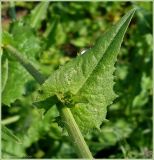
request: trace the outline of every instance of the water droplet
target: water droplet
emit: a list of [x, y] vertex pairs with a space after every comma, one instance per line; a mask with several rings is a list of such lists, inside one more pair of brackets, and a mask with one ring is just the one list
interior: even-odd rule
[[80, 54], [82, 55], [89, 49], [83, 49]]

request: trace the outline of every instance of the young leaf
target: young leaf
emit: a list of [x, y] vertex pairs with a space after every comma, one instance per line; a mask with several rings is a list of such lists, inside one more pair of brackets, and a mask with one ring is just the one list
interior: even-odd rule
[[38, 92], [35, 96], [35, 102], [43, 101], [48, 98], [56, 95], [61, 102], [66, 106], [70, 107], [75, 119], [83, 133], [87, 133], [89, 131], [94, 128], [99, 128], [103, 120], [105, 120], [107, 110], [107, 106], [111, 104], [116, 97], [116, 95], [113, 90], [114, 83], [113, 79], [114, 79], [113, 73], [115, 69], [114, 67], [117, 57], [124, 35], [134, 13], [136, 9], [133, 9], [126, 14], [118, 23], [109, 30], [101, 37], [97, 41], [93, 48], [89, 49], [82, 55], [71, 61], [65, 65], [61, 67], [50, 76], [40, 88]]
[[39, 29], [41, 24], [42, 20], [46, 18], [45, 17], [47, 12], [47, 8], [49, 4], [49, 2], [41, 2], [35, 7], [34, 11], [33, 9], [30, 17], [30, 22], [28, 23], [30, 23], [32, 28]]

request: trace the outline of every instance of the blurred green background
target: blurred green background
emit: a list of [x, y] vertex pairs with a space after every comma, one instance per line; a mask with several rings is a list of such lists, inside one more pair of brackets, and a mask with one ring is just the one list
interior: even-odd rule
[[[2, 2], [2, 29], [11, 33], [20, 44], [18, 48], [22, 50], [25, 47], [24, 51], [29, 53], [28, 58], [32, 61], [34, 65], [38, 66], [41, 72], [48, 76], [61, 65], [75, 57], [84, 49], [92, 47], [98, 37], [112, 25], [116, 23], [126, 12], [134, 7], [139, 8], [132, 20], [124, 39], [118, 58], [116, 66], [115, 79], [116, 80], [115, 91], [119, 96], [108, 109], [107, 117], [108, 121], [102, 124], [101, 128], [101, 132], [94, 130], [89, 134], [85, 138], [95, 158], [152, 158], [152, 49], [153, 45], [152, 26], [152, 2], [51, 2], [43, 8], [40, 2], [15, 2], [15, 15], [13, 16], [14, 11], [9, 2]], [[13, 59], [7, 58], [17, 67], [16, 70], [10, 65], [8, 67], [5, 55], [2, 58], [2, 88], [3, 86], [3, 79], [6, 68], [10, 67], [8, 75], [13, 75], [5, 85], [2, 94], [2, 124], [6, 125], [20, 140], [20, 143], [12, 137], [2, 132], [2, 154], [3, 158], [9, 158], [13, 157], [24, 158], [78, 158], [67, 135], [66, 131], [64, 131], [55, 123], [55, 119], [58, 115], [55, 105], [44, 115], [42, 109], [38, 109], [32, 105], [32, 92], [39, 86], [28, 74], [22, 79], [21, 71], [23, 67], [19, 67]], [[21, 95], [13, 98], [10, 103], [11, 96], [20, 90], [22, 90]], [[35, 52], [29, 52], [30, 48], [35, 48]], [[37, 24], [33, 22], [41, 16]], [[16, 85], [14, 81], [19, 81]]]

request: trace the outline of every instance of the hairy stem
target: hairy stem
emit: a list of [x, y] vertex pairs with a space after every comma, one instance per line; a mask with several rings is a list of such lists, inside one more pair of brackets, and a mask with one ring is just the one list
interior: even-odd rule
[[[86, 143], [78, 126], [74, 118], [70, 109], [66, 107], [64, 107], [59, 101], [58, 107], [60, 114], [63, 120], [65, 126], [72, 142], [74, 144], [76, 151], [76, 152], [80, 158], [84, 158], [93, 159], [90, 151]], [[8, 45], [4, 47], [11, 52], [10, 53], [23, 65], [23, 66], [34, 78], [39, 84], [41, 84], [45, 81], [45, 77], [30, 63], [27, 59], [21, 56], [22, 54], [17, 49], [10, 45]]]
[[61, 115], [63, 119], [63, 122], [73, 143], [75, 147], [77, 153], [79, 157], [84, 158], [92, 159], [92, 156], [90, 151], [85, 141], [77, 124], [72, 114], [70, 109], [67, 107], [60, 105], [59, 106], [59, 110]]

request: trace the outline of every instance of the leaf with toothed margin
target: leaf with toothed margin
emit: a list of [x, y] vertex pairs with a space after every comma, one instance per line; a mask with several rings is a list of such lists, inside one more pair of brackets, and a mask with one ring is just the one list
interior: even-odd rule
[[84, 54], [79, 56], [61, 67], [50, 76], [35, 94], [35, 104], [38, 103], [44, 102], [51, 97], [56, 95], [59, 101], [60, 101], [66, 106], [70, 107], [76, 121], [80, 128], [83, 133], [87, 133], [94, 128], [99, 128], [101, 124], [106, 118], [107, 106], [111, 104], [116, 97], [113, 89], [114, 83], [114, 78], [113, 74], [116, 67], [114, 67], [121, 44], [125, 33], [127, 29], [133, 15], [134, 15], [135, 9], [133, 9], [126, 14], [118, 23], [106, 32], [97, 41], [93, 48], [87, 50]]
[[[13, 56], [11, 56], [9, 51], [4, 50], [2, 57], [2, 103], [10, 107], [12, 102], [13, 103], [18, 99], [19, 99], [25, 94], [26, 88], [26, 83], [32, 78], [29, 74], [23, 67], [22, 65], [15, 60]], [[16, 21], [11, 24], [10, 31], [11, 33], [4, 31], [2, 35], [2, 42], [4, 46], [9, 44], [18, 49], [22, 54], [22, 56], [26, 57], [29, 60], [36, 66], [37, 65], [36, 56], [41, 50], [40, 44], [40, 40], [36, 37], [34, 32], [33, 31], [29, 26], [24, 24], [22, 20], [20, 21]]]

